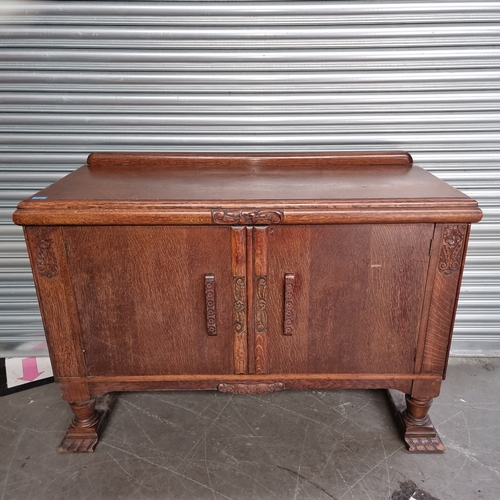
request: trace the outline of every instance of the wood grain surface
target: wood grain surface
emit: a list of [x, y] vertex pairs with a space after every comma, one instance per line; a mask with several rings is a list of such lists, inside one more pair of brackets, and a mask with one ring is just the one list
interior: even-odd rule
[[179, 154], [96, 154], [90, 156], [89, 164], [82, 167], [20, 204], [14, 215], [15, 222], [23, 225], [116, 224], [275, 224], [406, 222], [474, 222], [482, 217], [476, 202], [423, 169], [412, 165], [411, 159], [407, 153], [250, 155], [203, 154], [199, 155]]
[[391, 388], [406, 393], [406, 409], [398, 413], [409, 448], [426, 452], [443, 448], [427, 414], [433, 398], [438, 396], [446, 368], [470, 225], [483, 216], [475, 201], [418, 167], [414, 167], [408, 153], [232, 154], [151, 154], [97, 153], [90, 156], [87, 164], [19, 205], [13, 221], [25, 226], [25, 235], [55, 376], [76, 417], [60, 449], [65, 452], [93, 451], [104, 425], [104, 413], [97, 410], [93, 398], [114, 391], [170, 390], [220, 390], [233, 393], [258, 394], [282, 389]]
[[[269, 368], [272, 373], [287, 373], [300, 372], [321, 373], [408, 372], [413, 370], [429, 259], [429, 248], [433, 233], [433, 224], [405, 225], [276, 226], [270, 229], [269, 240]], [[283, 336], [284, 301], [284, 276], [294, 273], [294, 332], [292, 336]]]
[[289, 153], [160, 153], [137, 153], [101, 152], [88, 155], [87, 164], [93, 168], [104, 168], [113, 166], [128, 168], [139, 165], [155, 167], [182, 167], [186, 168], [203, 167], [213, 164], [223, 168], [230, 168], [252, 164], [257, 167], [278, 167], [288, 169], [304, 168], [304, 163], [322, 168], [336, 166], [367, 166], [390, 165], [404, 167], [411, 165], [413, 161], [411, 155], [406, 152], [347, 152]]
[[435, 262], [437, 269], [432, 290], [432, 297], [429, 309], [429, 315], [426, 332], [425, 343], [422, 365], [422, 372], [438, 374], [445, 377], [456, 311], [470, 228], [469, 226], [462, 224], [440, 225], [436, 235], [440, 235], [435, 243], [434, 250], [436, 255]]
[[[68, 262], [77, 304], [89, 375], [123, 374], [233, 373], [233, 359], [231, 355], [233, 342], [231, 252], [231, 229], [224, 227], [112, 227], [64, 227], [63, 231], [68, 253]], [[217, 293], [218, 328], [216, 336], [206, 335], [206, 312], [204, 278], [208, 272], [217, 276]]]
[[[81, 329], [77, 307], [77, 301], [73, 293], [71, 271], [68, 267], [62, 231], [60, 227], [29, 227], [24, 230], [41, 313], [51, 359], [54, 376], [82, 376], [87, 374], [84, 358], [84, 349], [82, 344]], [[85, 391], [79, 390], [80, 394]]]

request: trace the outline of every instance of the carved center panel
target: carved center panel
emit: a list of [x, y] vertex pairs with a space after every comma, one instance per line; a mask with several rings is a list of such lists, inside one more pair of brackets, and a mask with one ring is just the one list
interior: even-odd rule
[[212, 220], [214, 224], [243, 224], [247, 225], [264, 224], [279, 224], [283, 223], [284, 217], [283, 211], [279, 210], [212, 210]]

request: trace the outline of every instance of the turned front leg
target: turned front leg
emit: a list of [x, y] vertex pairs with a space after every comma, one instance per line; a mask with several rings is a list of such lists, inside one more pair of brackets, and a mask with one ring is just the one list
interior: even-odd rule
[[96, 409], [96, 397], [88, 401], [69, 403], [71, 409], [75, 415], [71, 423], [71, 427], [82, 430], [95, 427], [99, 420], [99, 413]]
[[408, 424], [406, 425], [425, 426], [430, 423], [430, 417], [428, 416], [428, 412], [432, 404], [433, 399], [420, 399], [414, 398], [410, 395], [406, 394], [405, 396], [406, 404], [406, 410], [403, 411], [402, 416], [403, 420]]
[[58, 449], [58, 453], [84, 453], [93, 452], [98, 442], [104, 428], [107, 417], [116, 399], [115, 394], [107, 394], [100, 398], [93, 398], [87, 401], [79, 402], [70, 402], [69, 404], [74, 416], [64, 439]]

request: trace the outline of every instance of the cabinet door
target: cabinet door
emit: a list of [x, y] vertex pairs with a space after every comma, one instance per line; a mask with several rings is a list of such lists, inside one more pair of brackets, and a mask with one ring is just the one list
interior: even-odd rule
[[78, 309], [89, 375], [226, 374], [233, 373], [233, 330], [231, 252], [231, 227], [88, 226], [84, 227], [67, 227], [63, 229], [72, 283]]
[[269, 373], [411, 373], [413, 370], [429, 260], [429, 252], [434, 226], [430, 224], [395, 225], [273, 226], [268, 229], [268, 301], [267, 308], [268, 316], [267, 361]]

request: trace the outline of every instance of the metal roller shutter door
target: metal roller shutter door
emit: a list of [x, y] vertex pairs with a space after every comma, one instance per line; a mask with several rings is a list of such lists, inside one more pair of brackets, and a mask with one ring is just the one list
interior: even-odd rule
[[82, 164], [89, 152], [102, 150], [215, 151], [407, 150], [417, 162], [478, 200], [485, 213], [484, 221], [474, 227], [455, 329], [453, 352], [486, 353], [500, 352], [500, 164], [499, 159], [500, 77], [500, 2], [368, 1], [200, 2], [47, 2], [3, 7], [0, 29], [0, 212], [0, 355], [37, 355], [44, 338], [21, 230], [9, 221], [17, 202]]

